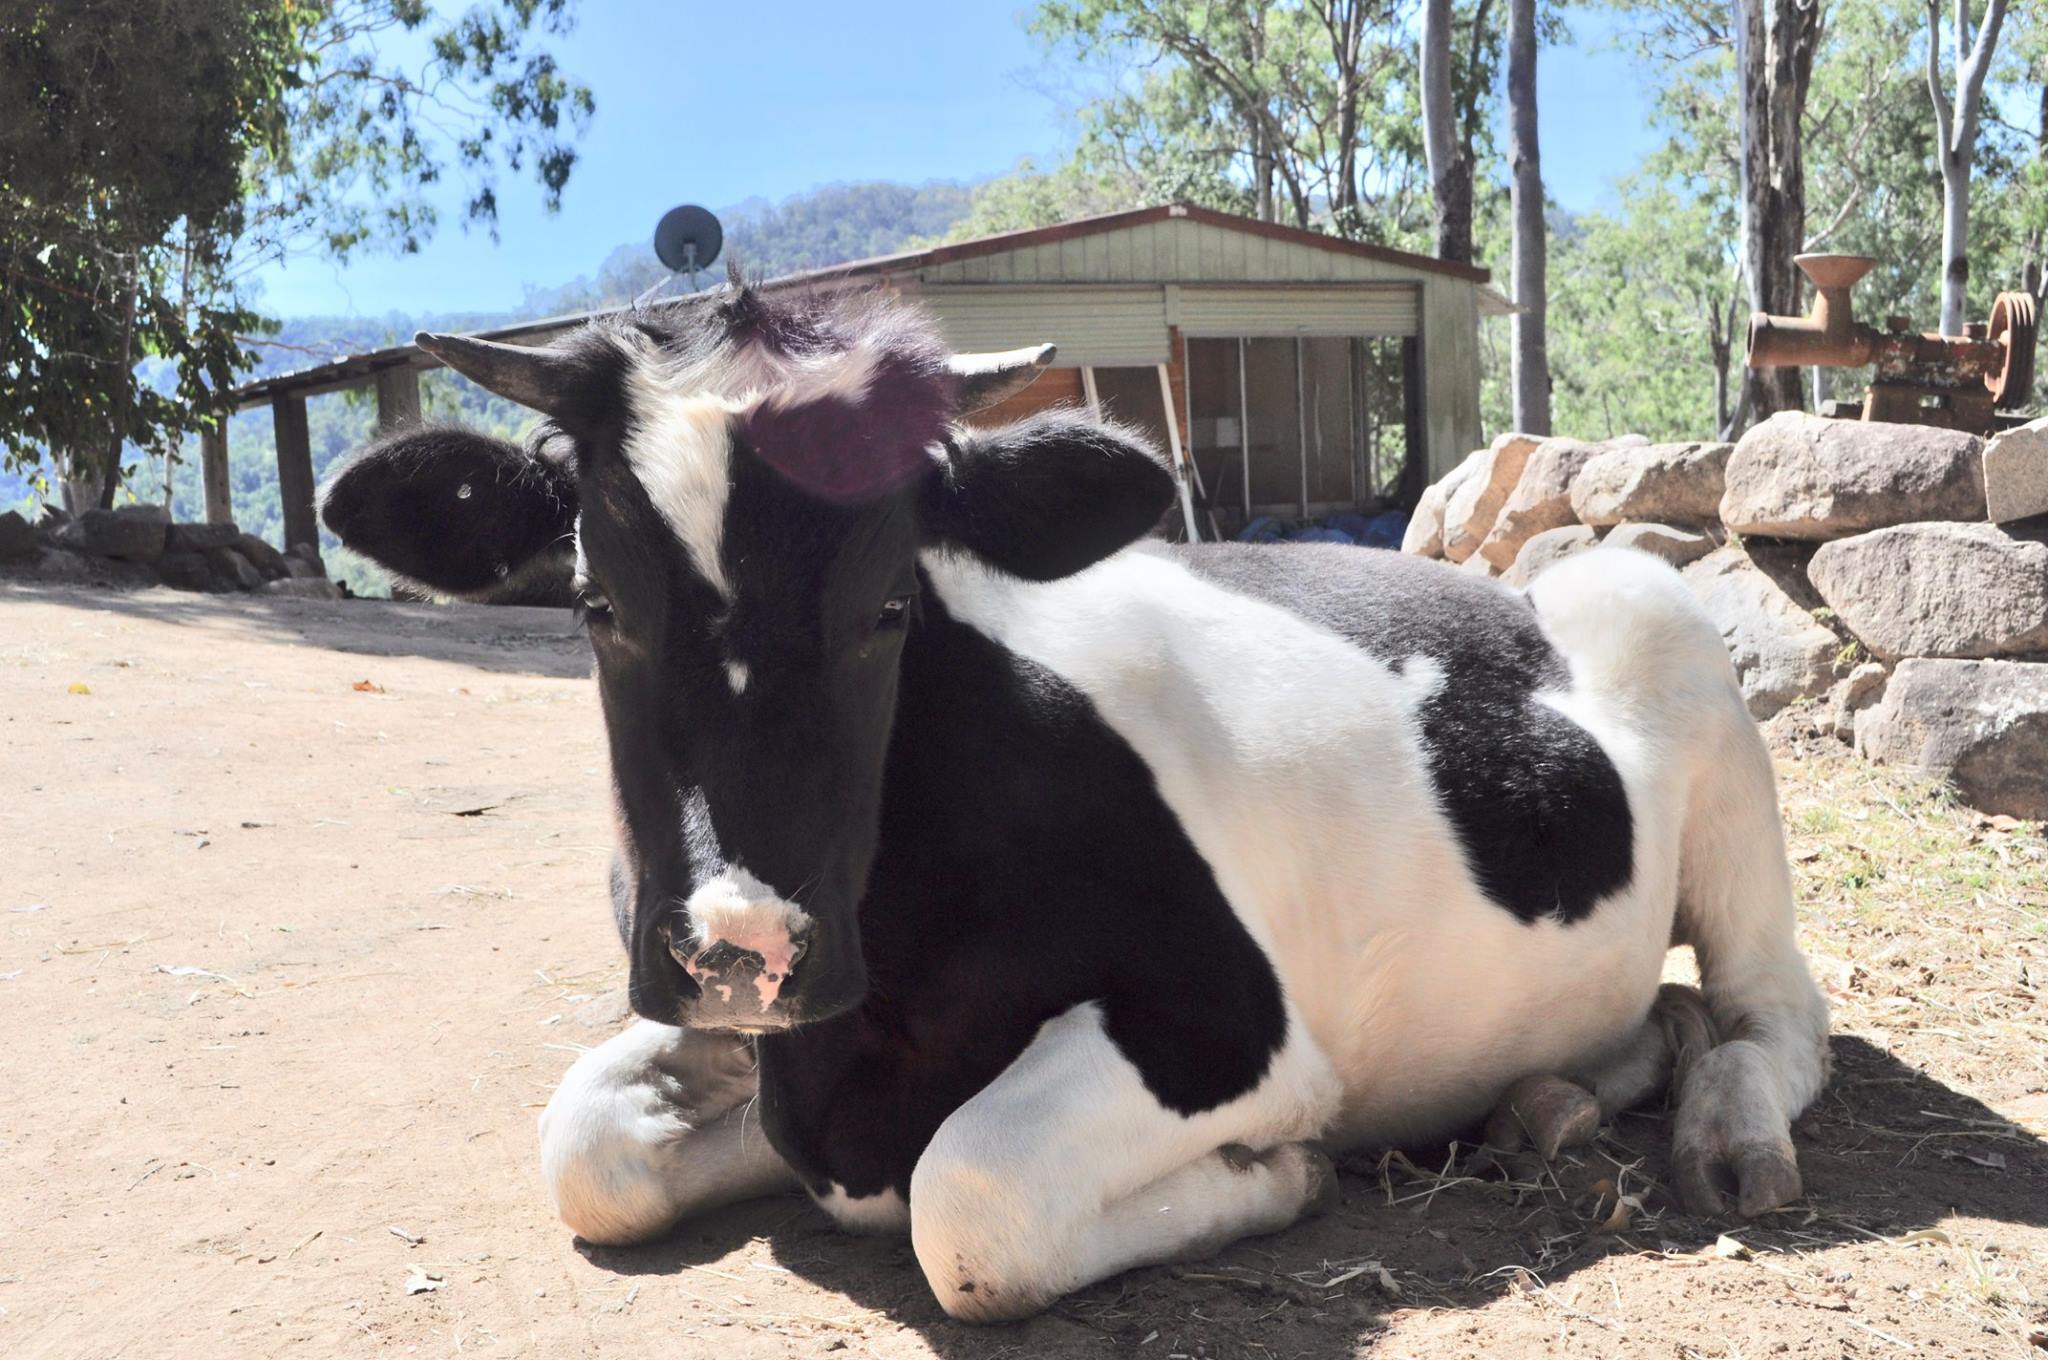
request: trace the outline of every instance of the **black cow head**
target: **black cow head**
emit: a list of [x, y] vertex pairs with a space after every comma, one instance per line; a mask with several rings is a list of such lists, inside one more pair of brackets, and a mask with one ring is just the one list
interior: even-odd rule
[[1021, 577], [1045, 581], [1083, 569], [1147, 531], [1172, 493], [1156, 454], [1125, 432], [1069, 414], [1049, 414], [989, 432], [956, 427], [957, 416], [1022, 389], [1052, 358], [1051, 346], [970, 360], [948, 355], [921, 314], [875, 299], [781, 303], [736, 286], [697, 310], [602, 321], [544, 349], [422, 334], [420, 346], [487, 388], [547, 417], [524, 446], [458, 428], [398, 432], [368, 448], [325, 492], [324, 519], [344, 542], [424, 587], [456, 595], [487, 590], [567, 541], [594, 651], [621, 828], [613, 872], [614, 905], [630, 955], [634, 1009], [661, 1022], [766, 1030], [824, 1018], [855, 1005], [866, 989], [856, 911], [873, 858], [904, 634], [918, 626], [919, 552], [962, 550]]

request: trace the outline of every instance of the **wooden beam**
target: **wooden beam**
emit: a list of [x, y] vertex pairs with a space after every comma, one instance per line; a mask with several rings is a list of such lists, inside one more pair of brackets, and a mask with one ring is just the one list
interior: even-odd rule
[[421, 420], [420, 371], [411, 367], [393, 367], [379, 370], [376, 375], [377, 431], [382, 435], [402, 426], [417, 425]]
[[283, 512], [285, 550], [304, 543], [318, 548], [318, 527], [314, 499], [314, 486], [306, 403], [303, 397], [282, 394], [273, 399], [272, 406], [279, 475], [278, 483]]
[[233, 518], [229, 457], [226, 422], [224, 418], [201, 433], [201, 468], [203, 485], [205, 519], [211, 523], [231, 523]]

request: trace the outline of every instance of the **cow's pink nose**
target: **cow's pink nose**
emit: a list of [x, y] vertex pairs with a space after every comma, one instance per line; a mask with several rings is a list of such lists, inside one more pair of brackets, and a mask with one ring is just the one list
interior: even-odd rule
[[681, 961], [701, 990], [700, 1021], [722, 1016], [738, 1024], [772, 1010], [804, 946], [784, 940], [742, 944], [719, 939]]

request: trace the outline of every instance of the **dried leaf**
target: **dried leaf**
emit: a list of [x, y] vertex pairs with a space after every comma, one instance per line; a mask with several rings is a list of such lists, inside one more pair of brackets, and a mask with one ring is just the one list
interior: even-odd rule
[[1753, 1251], [1744, 1244], [1728, 1235], [1723, 1234], [1718, 1236], [1711, 1249], [1712, 1254], [1719, 1259], [1736, 1260], [1753, 1260]]
[[383, 687], [368, 679], [356, 681], [351, 687], [355, 692], [381, 694], [386, 692]]
[[82, 682], [74, 682], [68, 686], [67, 692], [74, 695], [88, 695], [92, 693], [88, 685]]

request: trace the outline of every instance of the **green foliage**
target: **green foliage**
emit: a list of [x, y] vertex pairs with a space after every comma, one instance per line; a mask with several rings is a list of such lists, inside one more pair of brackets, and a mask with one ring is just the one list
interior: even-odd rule
[[0, 467], [33, 465], [53, 453], [67, 474], [112, 496], [125, 448], [162, 454], [219, 416], [223, 395], [257, 358], [245, 342], [263, 327], [241, 286], [255, 266], [309, 250], [342, 258], [363, 247], [415, 250], [436, 225], [433, 188], [453, 172], [466, 184], [465, 220], [493, 229], [500, 172], [530, 173], [553, 207], [575, 161], [569, 141], [593, 108], [590, 92], [563, 75], [541, 43], [567, 30], [573, 0], [480, 0], [453, 18], [439, 19], [425, 0], [0, 0], [0, 373]]
[[[1412, 0], [1276, 0], [1225, 7], [1204, 0], [1042, 0], [1030, 25], [1056, 56], [1094, 69], [1108, 81], [1108, 91], [1085, 106], [1073, 173], [1021, 171], [1015, 186], [983, 192], [1034, 209], [1061, 198], [1141, 204], [1186, 201], [1386, 244], [1415, 246], [1430, 237], [1431, 211], [1420, 136]], [[1478, 161], [1490, 160], [1502, 37], [1490, 0], [1454, 5], [1454, 97], [1462, 138]]]

